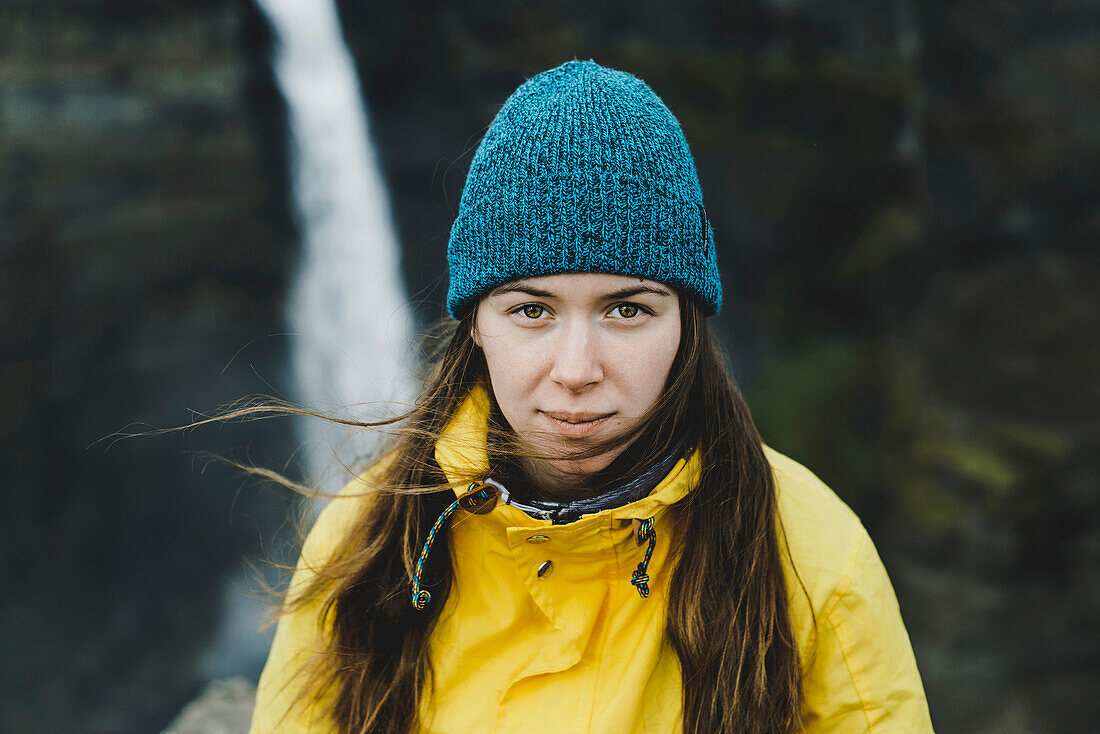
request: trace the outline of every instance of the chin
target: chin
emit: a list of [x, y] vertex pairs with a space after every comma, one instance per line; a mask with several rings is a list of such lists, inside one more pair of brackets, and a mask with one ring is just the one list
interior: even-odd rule
[[589, 475], [594, 474], [604, 469], [611, 464], [613, 457], [609, 456], [599, 456], [583, 460], [575, 461], [560, 461], [554, 463], [554, 467], [563, 474], [572, 475]]

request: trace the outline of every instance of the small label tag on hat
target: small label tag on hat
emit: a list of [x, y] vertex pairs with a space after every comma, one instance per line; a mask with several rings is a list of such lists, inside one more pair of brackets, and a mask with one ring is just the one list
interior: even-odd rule
[[702, 204], [698, 204], [701, 219], [702, 237], [702, 242], [705, 249], [709, 238], [709, 225], [704, 206]]

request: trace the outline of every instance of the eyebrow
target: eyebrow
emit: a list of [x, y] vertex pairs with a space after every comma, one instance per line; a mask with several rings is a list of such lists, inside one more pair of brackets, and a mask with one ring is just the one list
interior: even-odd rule
[[[629, 286], [604, 294], [600, 300], [617, 300], [629, 298], [642, 294], [651, 294], [668, 297], [674, 295], [668, 289], [645, 285]], [[523, 283], [519, 282], [499, 286], [490, 293], [491, 296], [497, 296], [515, 292], [522, 293], [536, 297], [552, 299], [560, 299], [553, 292]]]
[[604, 296], [604, 300], [616, 300], [628, 298], [642, 294], [652, 294], [660, 296], [673, 296], [672, 292], [665, 288], [642, 285], [626, 287], [609, 293]]
[[551, 292], [521, 283], [512, 283], [499, 286], [490, 292], [490, 296], [497, 296], [515, 292], [524, 293], [532, 296], [544, 298], [557, 298], [557, 296]]

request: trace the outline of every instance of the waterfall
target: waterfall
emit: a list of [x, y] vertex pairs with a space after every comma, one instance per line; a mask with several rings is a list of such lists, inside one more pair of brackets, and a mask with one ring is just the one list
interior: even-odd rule
[[[257, 0], [262, 11], [268, 16], [276, 37], [274, 65], [277, 81], [287, 102], [291, 179], [295, 219], [302, 237], [301, 263], [287, 303], [287, 317], [292, 335], [292, 366], [298, 393], [292, 398], [309, 407], [334, 416], [367, 420], [396, 412], [398, 405], [353, 405], [373, 401], [409, 402], [413, 394], [411, 349], [412, 319], [399, 266], [399, 253], [385, 188], [370, 141], [368, 123], [353, 63], [343, 39], [333, 0]], [[263, 609], [243, 574], [227, 580], [223, 592], [223, 619], [211, 645], [200, 658], [197, 671], [209, 680], [239, 674], [255, 676], [265, 660], [273, 631], [257, 633]], [[305, 467], [314, 486], [331, 492], [349, 479], [342, 466], [361, 457], [377, 443], [374, 434], [337, 427], [316, 419], [305, 419], [299, 424]]]
[[[258, 0], [271, 21], [276, 37], [274, 69], [288, 109], [291, 179], [296, 219], [302, 238], [301, 264], [288, 301], [287, 317], [293, 335], [293, 367], [299, 402], [325, 413], [359, 420], [380, 417], [379, 411], [395, 413], [395, 406], [346, 407], [370, 401], [408, 401], [412, 395], [410, 343], [412, 320], [399, 266], [399, 255], [387, 194], [370, 139], [368, 122], [353, 62], [344, 42], [333, 0]], [[309, 418], [302, 426], [305, 464], [312, 480], [326, 490], [336, 489], [348, 480], [341, 464], [359, 457], [373, 445], [372, 435], [364, 431], [352, 432]]]

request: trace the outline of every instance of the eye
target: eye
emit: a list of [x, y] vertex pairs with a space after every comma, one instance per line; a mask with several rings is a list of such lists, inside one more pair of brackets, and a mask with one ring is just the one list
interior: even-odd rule
[[518, 305], [511, 308], [507, 313], [510, 318], [519, 326], [524, 327], [539, 327], [543, 326], [554, 318], [553, 314], [546, 305], [535, 302]]
[[543, 306], [536, 304], [526, 304], [518, 310], [526, 317], [530, 319], [538, 319], [544, 314], [545, 310]]
[[639, 310], [637, 306], [633, 304], [623, 304], [616, 307], [616, 310], [621, 317], [626, 318], [633, 318], [638, 314]]
[[612, 308], [612, 315], [617, 318], [625, 319], [629, 320], [637, 318], [641, 313], [650, 313], [648, 310], [638, 304], [632, 303], [621, 303]]

